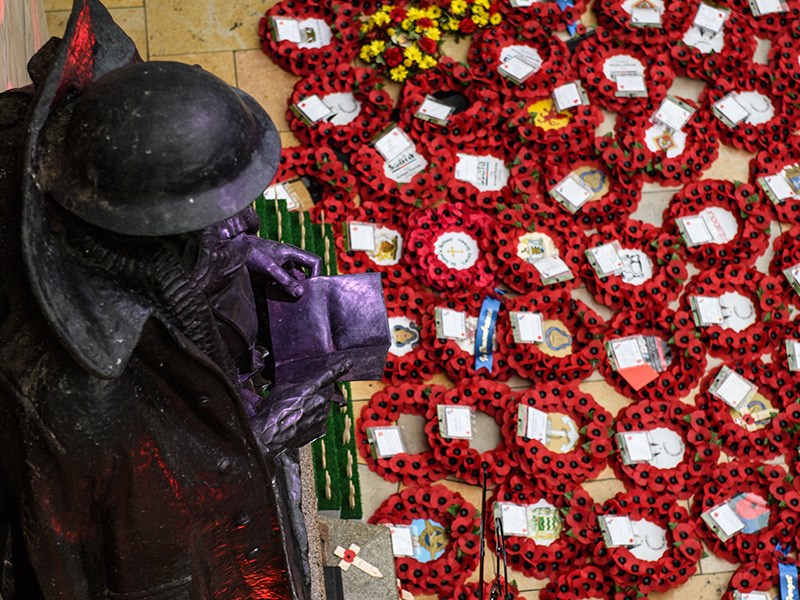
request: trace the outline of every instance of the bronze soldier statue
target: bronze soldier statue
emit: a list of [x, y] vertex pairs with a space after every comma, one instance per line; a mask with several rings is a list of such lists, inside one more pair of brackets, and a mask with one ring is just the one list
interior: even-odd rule
[[301, 269], [318, 276], [319, 259], [298, 249], [254, 236], [259, 220], [249, 205], [273, 178], [279, 159], [279, 137], [269, 117], [252, 98], [196, 67], [167, 62], [142, 63], [133, 44], [96, 0], [77, 0], [63, 41], [51, 40], [28, 65], [35, 85], [0, 95], [0, 517], [1, 595], [4, 600], [62, 599], [239, 600], [307, 598], [308, 586], [302, 523], [297, 517], [295, 464], [290, 451], [321, 435], [336, 381], [352, 367], [351, 359], [333, 359], [313, 373], [261, 376], [269, 345], [256, 315], [257, 298], [302, 295]]

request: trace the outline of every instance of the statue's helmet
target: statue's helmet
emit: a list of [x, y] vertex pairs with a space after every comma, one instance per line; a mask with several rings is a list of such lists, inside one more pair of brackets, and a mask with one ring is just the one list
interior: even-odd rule
[[44, 128], [47, 151], [41, 154], [42, 185], [50, 198], [80, 218], [102, 228], [124, 234], [142, 236], [162, 236], [198, 230], [236, 214], [255, 200], [272, 178], [279, 162], [280, 140], [273, 122], [255, 100], [202, 69], [176, 62], [135, 63], [112, 71], [92, 83], [64, 116], [56, 115]]

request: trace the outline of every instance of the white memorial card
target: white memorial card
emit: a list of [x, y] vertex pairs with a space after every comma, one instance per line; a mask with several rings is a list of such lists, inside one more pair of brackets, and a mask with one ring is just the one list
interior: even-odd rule
[[723, 97], [712, 105], [712, 110], [718, 118], [724, 122], [728, 127], [732, 128], [744, 121], [750, 116], [749, 110], [739, 102], [736, 93], [732, 93]]
[[413, 149], [414, 145], [411, 139], [398, 127], [393, 127], [374, 142], [374, 147], [388, 163], [398, 158], [405, 153]]
[[564, 204], [567, 209], [574, 212], [581, 208], [594, 194], [592, 190], [578, 178], [570, 174], [553, 188], [550, 193], [555, 199]]
[[349, 250], [356, 251], [374, 252], [376, 248], [375, 237], [375, 229], [374, 225], [370, 223], [350, 222], [348, 225], [348, 234]]
[[549, 422], [547, 413], [528, 405], [520, 404], [518, 410], [518, 436], [538, 441], [544, 444], [548, 442], [548, 426]]
[[662, 21], [661, 14], [657, 8], [653, 7], [642, 6], [640, 7], [634, 7], [631, 12], [631, 24], [639, 26], [660, 26]]
[[438, 307], [435, 309], [437, 332], [437, 337], [444, 339], [463, 340], [467, 339], [466, 313], [447, 308]]
[[784, 13], [788, 12], [788, 5], [782, 0], [750, 0], [749, 4], [754, 15], [757, 16], [780, 13]]
[[721, 31], [727, 18], [730, 13], [730, 10], [711, 6], [701, 2], [696, 13], [693, 24], [700, 28], [713, 33], [716, 33]]
[[383, 426], [379, 427], [367, 428], [368, 439], [373, 445], [378, 458], [388, 458], [405, 452], [405, 448], [399, 426]]
[[705, 512], [701, 515], [703, 519], [723, 542], [744, 529], [744, 524], [728, 503], [724, 503]]
[[696, 296], [690, 296], [690, 302], [696, 317], [697, 324], [701, 326], [720, 325], [724, 324], [724, 318], [722, 312], [722, 308], [718, 297]]
[[633, 528], [630, 518], [626, 516], [618, 516], [604, 515], [597, 518], [599, 523], [608, 547], [628, 547], [635, 544], [635, 540]]
[[332, 109], [317, 95], [311, 95], [298, 102], [295, 106], [300, 113], [301, 118], [310, 123], [315, 123], [330, 117], [333, 113]]
[[543, 280], [553, 279], [565, 274], [571, 274], [571, 271], [568, 265], [557, 255], [553, 255], [538, 260], [533, 263], [534, 268], [538, 271]]
[[645, 78], [641, 75], [618, 75], [614, 80], [617, 86], [618, 93], [622, 92], [625, 95], [645, 93], [647, 91]]
[[500, 517], [502, 522], [504, 536], [528, 536], [529, 532], [528, 525], [528, 514], [527, 507], [505, 502], [499, 502], [495, 504], [495, 515]]
[[617, 442], [620, 449], [624, 464], [629, 465], [652, 461], [654, 457], [652, 450], [648, 433], [644, 431], [630, 431], [628, 432], [621, 432], [616, 435]]
[[659, 108], [653, 116], [653, 121], [659, 123], [672, 130], [677, 131], [682, 130], [695, 111], [692, 107], [671, 97], [667, 96], [662, 102]]
[[591, 264], [599, 276], [603, 277], [620, 274], [624, 266], [623, 262], [619, 254], [620, 246], [618, 242], [613, 242], [590, 248], [585, 251]]
[[478, 156], [461, 153], [457, 153], [457, 161], [454, 174], [455, 179], [470, 183], [482, 192], [501, 190], [507, 183], [510, 176], [510, 172], [501, 159], [490, 155]]
[[751, 400], [758, 390], [757, 386], [726, 366], [724, 365], [711, 385], [709, 390], [711, 394], [724, 402], [731, 407], [743, 414], [747, 411], [747, 404]]
[[783, 172], [780, 173], [763, 177], [764, 181], [774, 195], [776, 200], [779, 202], [795, 197], [794, 191], [789, 181]]
[[540, 313], [519, 311], [511, 311], [510, 314], [515, 343], [539, 343], [544, 342], [543, 325], [542, 315]]
[[563, 111], [570, 108], [586, 104], [586, 98], [581, 85], [580, 81], [575, 81], [557, 87], [553, 90], [552, 97], [558, 111]]
[[647, 361], [643, 355], [641, 349], [640, 340], [641, 336], [628, 336], [630, 337], [618, 338], [610, 341], [610, 345], [616, 365], [618, 370], [645, 365]]
[[785, 346], [789, 363], [788, 367], [790, 371], [795, 372], [800, 371], [800, 341], [792, 340], [785, 340]]
[[442, 125], [446, 125], [454, 110], [454, 108], [437, 100], [437, 99], [431, 96], [426, 96], [415, 114], [416, 117]]
[[472, 439], [473, 435], [472, 418], [473, 420], [473, 412], [471, 408], [467, 406], [451, 405], [438, 405], [437, 410], [440, 423], [440, 429], [442, 436], [447, 439]]
[[413, 536], [410, 526], [396, 525], [388, 525], [391, 534], [392, 552], [395, 557], [414, 557], [414, 552]]

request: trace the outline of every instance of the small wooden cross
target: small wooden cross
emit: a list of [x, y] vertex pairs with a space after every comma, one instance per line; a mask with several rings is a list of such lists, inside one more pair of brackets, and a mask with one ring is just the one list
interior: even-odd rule
[[347, 571], [351, 565], [373, 577], [380, 578], [383, 576], [379, 569], [362, 558], [356, 555], [361, 551], [360, 547], [355, 544], [351, 544], [348, 550], [338, 545], [334, 551], [334, 555], [342, 559], [338, 565], [343, 571]]

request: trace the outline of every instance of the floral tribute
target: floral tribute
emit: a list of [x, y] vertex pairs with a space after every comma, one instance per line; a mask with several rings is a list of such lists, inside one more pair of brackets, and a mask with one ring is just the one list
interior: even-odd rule
[[[426, 486], [445, 479], [473, 502], [486, 469], [493, 502], [523, 505], [553, 519], [544, 536], [505, 532], [513, 597], [526, 597], [527, 576], [544, 580], [543, 600], [632, 599], [679, 585], [695, 571], [701, 543], [723, 559], [743, 561], [726, 594], [767, 591], [777, 574], [775, 543], [800, 541], [800, 401], [800, 297], [786, 274], [800, 258], [800, 0], [609, 0], [554, 2], [523, 0], [354, 0], [347, 2], [281, 0], [260, 20], [261, 49], [296, 81], [281, 130], [299, 145], [283, 148], [278, 174], [258, 203], [279, 206], [284, 193], [309, 210], [312, 225], [334, 230], [327, 250], [336, 250], [339, 273], [381, 273], [391, 338], [382, 385], [362, 407], [354, 435], [360, 456], [377, 477], [402, 486]], [[403, 590], [448, 599], [477, 597], [477, 510], [454, 492], [436, 486], [406, 489], [387, 500], [372, 519], [389, 525], [422, 519], [438, 523], [442, 553], [427, 562], [409, 556], [396, 559]], [[490, 442], [442, 435], [449, 426], [439, 408], [466, 407], [499, 424], [501, 439]], [[661, 549], [605, 546], [598, 516], [617, 514], [642, 522]], [[700, 515], [727, 501], [741, 508], [749, 528], [722, 542]], [[725, 367], [758, 389], [736, 408], [721, 399], [714, 381]], [[420, 434], [399, 452], [375, 452], [375, 428], [412, 427]], [[582, 483], [613, 475], [627, 491], [594, 508]], [[651, 458], [631, 460], [624, 435], [644, 434]], [[605, 244], [619, 245], [622, 268], [595, 269]], [[490, 561], [499, 530], [490, 506], [486, 521]], [[373, 232], [352, 249], [353, 222]], [[316, 119], [297, 109], [317, 96]], [[686, 499], [693, 503], [690, 516], [678, 508]], [[495, 321], [480, 321], [485, 306]], [[403, 136], [383, 138], [396, 127]]]
[[361, 49], [358, 56], [361, 60], [382, 70], [394, 81], [403, 82], [412, 74], [428, 70], [436, 66], [441, 56], [442, 33], [454, 33], [458, 35], [469, 35], [487, 26], [499, 24], [502, 20], [496, 3], [489, 0], [452, 0], [442, 7], [435, 3], [425, 7], [400, 4], [387, 4], [366, 18], [360, 28]]
[[432, 451], [413, 453], [403, 452], [389, 458], [380, 458], [375, 455], [367, 434], [367, 428], [390, 426], [396, 425], [400, 416], [404, 414], [425, 417], [430, 402], [444, 395], [447, 390], [443, 386], [403, 384], [398, 386], [389, 387], [375, 394], [361, 413], [356, 426], [356, 436], [359, 452], [371, 469], [389, 481], [402, 481], [408, 485], [430, 482], [443, 478], [447, 473]]
[[[496, 483], [504, 480], [515, 465], [510, 456], [506, 441], [502, 438], [495, 449], [481, 453], [471, 447], [469, 439], [453, 439], [445, 437], [438, 410], [452, 406], [467, 407], [471, 412], [479, 411], [494, 419], [498, 426], [503, 425], [504, 409], [512, 392], [505, 384], [477, 379], [464, 379], [453, 389], [429, 403], [429, 409], [426, 416], [427, 422], [425, 429], [429, 443], [438, 461], [449, 474], [473, 485], [481, 484], [485, 473], [488, 480]], [[479, 433], [473, 432], [476, 437]]]
[[648, 594], [654, 591], [664, 591], [681, 584], [697, 571], [703, 550], [697, 535], [697, 523], [682, 506], [678, 505], [675, 498], [668, 495], [637, 491], [619, 494], [597, 507], [598, 516], [626, 516], [642, 527], [641, 540], [631, 549], [624, 547], [608, 547], [602, 539], [593, 547], [595, 564], [605, 565], [607, 575], [621, 588], [632, 588], [639, 594]]
[[[502, 434], [510, 448], [512, 458], [518, 462], [523, 472], [530, 476], [536, 485], [544, 489], [567, 491], [586, 480], [596, 478], [607, 463], [607, 459], [613, 448], [611, 434], [612, 415], [603, 408], [589, 395], [584, 393], [574, 384], [551, 382], [515, 394], [506, 411]], [[523, 419], [530, 420], [529, 408], [546, 413], [551, 435], [542, 439], [523, 427]]]
[[397, 525], [409, 524], [415, 519], [433, 520], [444, 532], [437, 535], [439, 545], [444, 545], [444, 550], [439, 557], [427, 562], [422, 562], [412, 557], [396, 557], [395, 562], [396, 570], [402, 589], [414, 594], [428, 594], [449, 593], [457, 586], [462, 584], [477, 567], [479, 558], [478, 514], [475, 507], [459, 494], [439, 485], [427, 487], [410, 487], [386, 499], [368, 521], [374, 524]]
[[653, 401], [643, 401], [625, 408], [618, 414], [615, 424], [618, 434], [624, 436], [627, 432], [655, 431], [656, 442], [650, 445], [655, 448], [652, 461], [625, 464], [620, 455], [614, 455], [613, 467], [620, 478], [631, 485], [658, 494], [668, 493], [680, 499], [689, 499], [705, 481], [709, 474], [715, 467], [720, 454], [715, 435], [710, 429], [708, 420], [703, 412], [679, 402]]

